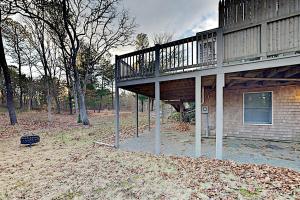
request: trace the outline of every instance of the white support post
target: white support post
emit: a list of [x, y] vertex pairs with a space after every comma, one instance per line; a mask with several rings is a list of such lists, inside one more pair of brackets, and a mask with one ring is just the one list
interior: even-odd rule
[[115, 59], [115, 148], [119, 148], [120, 134], [120, 105], [119, 88], [117, 82], [118, 82], [119, 72], [119, 67], [118, 62], [119, 64], [118, 57], [116, 54]]
[[223, 158], [223, 90], [225, 82], [225, 78], [224, 74], [217, 74], [216, 89], [216, 159], [222, 160]]
[[118, 148], [119, 148], [120, 128], [120, 110], [119, 93], [119, 88], [117, 87], [115, 87], [115, 147]]
[[135, 118], [136, 132], [136, 136], [139, 137], [139, 130], [138, 127], [139, 129], [139, 124], [138, 119], [139, 121], [139, 114], [138, 116], [139, 112], [138, 99], [138, 93], [136, 93], [136, 105], [135, 114]]
[[158, 155], [160, 154], [160, 145], [161, 141], [160, 134], [160, 84], [157, 80], [157, 82], [155, 82], [155, 110], [156, 114], [155, 129], [155, 154]]
[[149, 96], [148, 101], [148, 129], [150, 133], [151, 130], [151, 99]]
[[[155, 83], [155, 110], [156, 114], [155, 127], [155, 154], [158, 155], [160, 154], [161, 137], [160, 132], [160, 82], [156, 80]], [[155, 45], [155, 76], [157, 79], [160, 75], [160, 45]]]
[[201, 156], [201, 124], [202, 120], [201, 115], [201, 101], [202, 103], [201, 96], [201, 87], [202, 89], [201, 82], [201, 76], [197, 76], [195, 82], [195, 124], [196, 122], [195, 131], [195, 157], [197, 158]]

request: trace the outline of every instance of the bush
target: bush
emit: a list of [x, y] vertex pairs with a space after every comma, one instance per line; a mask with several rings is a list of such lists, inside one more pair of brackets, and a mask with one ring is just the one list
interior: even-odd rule
[[169, 118], [170, 119], [176, 121], [180, 121], [180, 113], [178, 112], [172, 112]]

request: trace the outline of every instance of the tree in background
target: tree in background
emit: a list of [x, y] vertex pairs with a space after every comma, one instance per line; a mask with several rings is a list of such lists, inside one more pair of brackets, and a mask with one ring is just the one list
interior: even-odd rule
[[24, 82], [25, 78], [22, 74], [22, 67], [25, 63], [26, 61], [25, 57], [27, 52], [25, 52], [25, 50], [26, 46], [30, 44], [29, 43], [26, 39], [26, 37], [27, 39], [29, 34], [24, 26], [18, 22], [9, 18], [3, 22], [3, 35], [5, 39], [7, 48], [7, 51], [10, 57], [12, 58], [13, 62], [18, 64], [18, 71], [19, 79], [18, 77], [19, 95], [19, 108], [23, 110], [23, 104]]
[[149, 40], [147, 34], [143, 33], [139, 33], [136, 37], [135, 44], [136, 50], [141, 50], [149, 47]]
[[13, 90], [11, 80], [10, 71], [7, 64], [4, 47], [3, 40], [3, 36], [2, 32], [3, 22], [7, 19], [9, 15], [13, 13], [12, 8], [10, 3], [4, 0], [0, 3], [0, 67], [3, 72], [5, 83], [6, 97], [7, 107], [9, 114], [10, 121], [11, 125], [15, 125], [17, 122], [17, 118], [14, 104], [13, 95]]
[[156, 44], [162, 44], [170, 42], [173, 40], [173, 34], [167, 33], [157, 33], [159, 34], [154, 34], [153, 39], [153, 43]]
[[[116, 47], [130, 44], [128, 41], [131, 37], [135, 28], [135, 22], [129, 16], [126, 10], [119, 10], [119, 0], [84, 0], [80, 1], [74, 0], [69, 1], [65, 0], [53, 1], [12, 1], [19, 13], [26, 17], [37, 20], [53, 31], [56, 35], [61, 35], [61, 29], [57, 29], [56, 23], [63, 24], [63, 27], [66, 38], [64, 46], [68, 57], [68, 64], [72, 72], [75, 90], [78, 96], [79, 101], [80, 118], [83, 124], [88, 125], [89, 123], [86, 106], [84, 92], [81, 84], [82, 78], [77, 61], [79, 51], [83, 43], [90, 41], [90, 43], [95, 45], [98, 55], [94, 61], [98, 62], [101, 57]], [[55, 20], [53, 20], [53, 16], [56, 16]]]

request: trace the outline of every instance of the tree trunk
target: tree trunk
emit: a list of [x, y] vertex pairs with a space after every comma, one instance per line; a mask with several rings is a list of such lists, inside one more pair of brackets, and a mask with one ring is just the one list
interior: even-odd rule
[[17, 118], [14, 105], [13, 98], [13, 91], [9, 69], [6, 61], [3, 43], [2, 36], [1, 27], [0, 30], [0, 66], [2, 67], [5, 81], [6, 94], [7, 104], [7, 108], [9, 113], [10, 121], [11, 125], [15, 125], [17, 122]]
[[52, 99], [50, 93], [50, 89], [48, 84], [47, 93], [47, 98], [46, 96], [47, 100], [47, 106], [48, 118], [48, 122], [51, 122], [52, 120], [52, 115], [51, 110], [52, 104], [51, 106]]
[[30, 81], [28, 85], [28, 91], [29, 99], [28, 106], [28, 110], [32, 110], [33, 104], [33, 83], [32, 70], [32, 66], [30, 61], [30, 59], [28, 63], [29, 63]]
[[144, 112], [144, 100], [142, 100], [141, 103], [141, 112]]
[[[72, 87], [75, 88], [74, 87], [72, 84], [72, 81], [70, 70], [70, 66], [67, 63], [66, 55], [65, 54], [64, 43], [62, 39], [60, 39], [61, 48], [63, 57], [64, 65], [66, 72], [66, 77], [68, 93], [68, 100], [69, 110], [69, 114], [71, 115], [73, 114], [73, 110], [72, 95]], [[72, 86], [71, 88], [71, 84]]]
[[100, 100], [98, 113], [100, 113], [100, 112], [102, 109], [102, 104], [103, 96], [102, 95], [104, 87], [103, 78], [102, 76], [101, 89], [101, 91]]
[[151, 98], [151, 111], [154, 111], [154, 100], [155, 99]]
[[74, 67], [74, 75], [76, 90], [78, 95], [79, 101], [79, 108], [81, 120], [84, 126], [85, 125], [89, 125], [89, 122], [87, 112], [85, 101], [85, 96], [83, 92], [80, 84], [80, 80], [78, 71], [76, 67]]
[[[22, 109], [23, 109], [23, 90], [22, 79], [21, 64], [22, 66], [21, 61], [20, 52], [16, 52], [18, 56], [18, 66], [19, 64], [18, 72], [18, 76], [19, 80], [18, 81], [20, 90], [19, 103], [19, 108]], [[18, 49], [20, 48], [18, 47], [17, 47]]]
[[69, 110], [69, 114], [71, 115], [73, 114], [73, 110], [72, 97], [71, 90], [70, 79], [70, 75], [68, 67], [66, 67], [66, 78], [67, 82], [68, 94], [68, 100]]
[[[4, 105], [5, 103], [5, 90], [3, 89], [1, 89], [1, 105]], [[0, 70], [1, 72], [1, 68]]]
[[57, 114], [61, 114], [61, 106], [59, 98], [60, 97], [56, 97], [55, 99], [56, 105]]
[[78, 95], [76, 89], [74, 81], [73, 83], [73, 93], [75, 104], [75, 113], [79, 114], [79, 110], [78, 99]]
[[100, 99], [98, 111], [98, 113], [100, 113], [102, 109], [102, 96], [101, 94]]

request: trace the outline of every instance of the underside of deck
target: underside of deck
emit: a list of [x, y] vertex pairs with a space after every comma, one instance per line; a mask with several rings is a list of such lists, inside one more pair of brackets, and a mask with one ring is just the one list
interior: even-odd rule
[[[239, 89], [252, 87], [253, 88], [259, 88], [273, 86], [296, 84], [300, 84], [300, 65], [298, 66], [288, 66], [284, 67], [255, 70], [242, 72], [230, 73], [225, 76], [225, 85], [224, 89]], [[164, 101], [167, 103], [173, 104], [176, 102], [191, 102], [195, 101], [195, 78], [186, 78], [177, 80], [165, 81], [160, 83], [160, 100]], [[146, 96], [148, 97], [155, 98], [155, 83], [145, 83], [147, 84], [142, 84], [126, 86], [122, 87], [122, 89]], [[209, 76], [202, 77], [202, 87], [209, 89], [214, 89], [216, 86], [216, 76], [211, 75]]]

